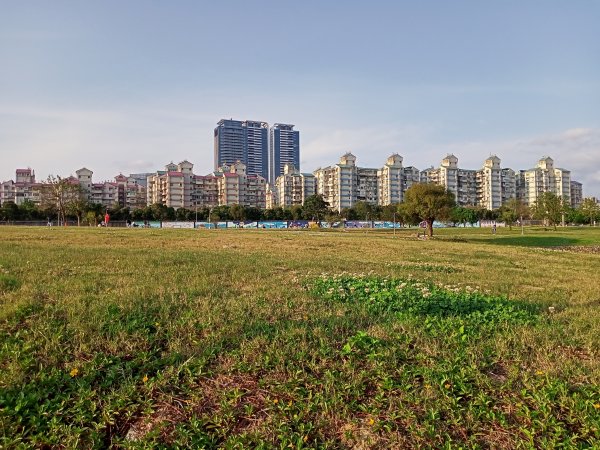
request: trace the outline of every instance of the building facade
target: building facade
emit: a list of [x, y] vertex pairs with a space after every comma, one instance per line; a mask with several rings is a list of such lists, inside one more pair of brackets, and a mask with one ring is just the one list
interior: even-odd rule
[[[316, 179], [317, 193], [322, 195], [325, 201], [329, 203], [330, 207], [339, 212], [346, 208], [351, 208], [358, 202], [364, 202], [374, 205], [386, 205], [400, 202], [403, 198], [404, 186], [407, 181], [404, 177], [405, 173], [402, 166], [402, 157], [396, 153], [390, 156], [381, 169], [356, 167], [356, 157], [350, 153], [345, 153], [338, 164], [324, 168], [317, 169], [314, 173]], [[411, 169], [406, 172], [410, 177], [407, 182], [413, 184], [416, 171]]]
[[282, 124], [276, 123], [270, 129], [269, 167], [269, 174], [268, 181], [274, 184], [278, 177], [284, 174], [284, 168], [287, 164], [291, 164], [295, 169], [300, 170], [300, 143], [299, 132], [294, 129], [294, 125], [288, 124]]
[[155, 174], [148, 176], [146, 189], [147, 195], [147, 204], [162, 204], [168, 207], [179, 208], [191, 208], [193, 205], [192, 200], [193, 182], [194, 176], [192, 172], [193, 164], [186, 160], [177, 164], [171, 163], [165, 166], [165, 170], [156, 172]]
[[21, 206], [25, 201], [30, 201], [39, 205], [40, 199], [40, 193], [41, 183], [36, 182], [34, 169], [26, 168], [28, 169], [16, 169], [15, 176], [15, 180], [10, 180], [0, 183], [0, 205], [9, 202], [11, 202]]
[[386, 205], [403, 202], [404, 183], [403, 181], [404, 173], [402, 165], [403, 160], [402, 156], [393, 153], [387, 160], [385, 165], [377, 171], [378, 203], [382, 205]]
[[302, 205], [306, 199], [316, 193], [316, 179], [313, 174], [301, 173], [293, 164], [289, 163], [284, 165], [284, 173], [278, 177], [273, 185], [271, 185], [268, 194], [271, 198], [266, 201], [272, 206], [280, 206], [286, 208], [295, 205]]
[[218, 178], [218, 204], [223, 205], [230, 206], [235, 204], [243, 206], [262, 208], [266, 208], [266, 179], [259, 175], [247, 173], [246, 165], [239, 161], [228, 166], [224, 165], [219, 171], [212, 174]]
[[578, 208], [582, 204], [583, 200], [583, 190], [582, 183], [572, 180], [571, 181], [571, 187], [570, 191], [571, 195], [570, 200], [570, 206], [573, 208]]
[[230, 165], [240, 161], [246, 166], [248, 175], [259, 175], [266, 179], [269, 175], [269, 145], [268, 126], [267, 122], [248, 120], [244, 121], [222, 119], [214, 130], [214, 169], [217, 170], [225, 164]]
[[534, 168], [527, 170], [520, 170], [517, 182], [517, 197], [523, 201], [527, 206], [533, 206], [541, 195], [546, 192], [551, 192], [571, 203], [571, 182], [570, 171], [559, 168], [555, 168], [553, 159], [549, 157], [543, 157]]

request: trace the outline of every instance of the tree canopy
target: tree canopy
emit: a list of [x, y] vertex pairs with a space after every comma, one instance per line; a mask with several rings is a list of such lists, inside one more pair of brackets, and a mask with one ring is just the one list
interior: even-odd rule
[[63, 178], [59, 176], [50, 175], [42, 185], [41, 192], [41, 205], [43, 209], [51, 210], [55, 211], [58, 217], [59, 224], [64, 223], [68, 213], [77, 211], [78, 222], [80, 217], [79, 212], [80, 208], [75, 205], [82, 201], [83, 195], [82, 189], [78, 182], [68, 178]]
[[440, 185], [417, 183], [406, 190], [404, 198], [404, 202], [401, 207], [404, 216], [410, 218], [418, 217], [420, 220], [425, 221], [429, 236], [433, 237], [433, 224], [434, 220], [448, 218], [452, 209], [455, 205], [455, 199], [453, 194]]
[[542, 219], [548, 223], [548, 225], [553, 226], [555, 230], [557, 223], [561, 222], [565, 209], [563, 199], [552, 192], [545, 192], [540, 195], [533, 208], [535, 218], [536, 217]]
[[305, 200], [303, 207], [305, 217], [314, 220], [319, 221], [328, 214], [329, 210], [329, 204], [324, 200], [323, 195], [317, 194], [307, 197]]

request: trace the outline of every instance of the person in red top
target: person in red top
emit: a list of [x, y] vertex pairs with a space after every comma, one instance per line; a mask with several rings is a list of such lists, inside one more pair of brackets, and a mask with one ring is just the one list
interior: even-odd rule
[[108, 211], [107, 211], [104, 217], [104, 222], [106, 227], [108, 226], [110, 218]]

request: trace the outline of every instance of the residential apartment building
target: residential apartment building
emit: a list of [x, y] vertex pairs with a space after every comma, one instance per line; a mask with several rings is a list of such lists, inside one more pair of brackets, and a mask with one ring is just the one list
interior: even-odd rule
[[165, 170], [157, 172], [147, 178], [147, 203], [152, 204], [159, 203], [176, 209], [181, 208], [190, 208], [193, 206], [192, 201], [192, 180], [195, 178], [192, 172], [193, 164], [186, 160], [177, 164], [171, 163], [165, 166]]
[[22, 205], [26, 201], [31, 201], [37, 204], [40, 202], [40, 191], [41, 183], [37, 183], [35, 179], [35, 171], [29, 168], [27, 169], [16, 169], [15, 176], [15, 180], [10, 180], [0, 183], [0, 205], [1, 205], [7, 202], [12, 202], [18, 205]]
[[534, 168], [527, 170], [521, 170], [518, 176], [516, 196], [529, 206], [534, 205], [543, 192], [551, 192], [562, 198], [566, 199], [569, 203], [571, 200], [571, 182], [570, 171], [559, 168], [555, 168], [553, 159], [549, 157], [543, 157]]
[[570, 206], [573, 208], [578, 208], [582, 204], [583, 198], [583, 192], [582, 183], [572, 180], [571, 183], [571, 189]]
[[197, 207], [213, 207], [219, 205], [219, 177], [213, 174], [202, 176], [196, 175], [193, 179], [192, 202], [192, 206]]
[[278, 177], [273, 185], [269, 185], [267, 196], [267, 208], [275, 206], [288, 207], [295, 205], [302, 205], [306, 199], [316, 193], [316, 179], [313, 174], [301, 173], [293, 164], [289, 163], [284, 165], [284, 169], [283, 174]]
[[402, 184], [401, 188], [402, 194], [402, 202], [404, 197], [404, 192], [413, 185], [420, 182], [420, 173], [419, 169], [413, 166], [403, 167], [402, 170], [402, 179], [401, 177]]
[[116, 206], [127, 207], [132, 209], [146, 206], [146, 195], [145, 180], [143, 185], [138, 184], [137, 178], [120, 174], [114, 177], [114, 181], [107, 181], [94, 183], [92, 179], [94, 172], [84, 167], [76, 171], [76, 179], [84, 195], [86, 200], [92, 203], [99, 204], [106, 208], [111, 208]]
[[259, 175], [267, 180], [269, 173], [269, 140], [268, 126], [267, 122], [248, 120], [244, 121], [223, 119], [219, 121], [214, 131], [214, 167], [216, 171], [225, 164], [230, 165], [240, 161], [246, 166], [248, 175]]
[[266, 179], [259, 175], [247, 173], [246, 165], [239, 161], [228, 166], [224, 165], [219, 172], [213, 173], [218, 179], [218, 205], [238, 205], [262, 208], [266, 208]]
[[295, 169], [300, 170], [299, 141], [299, 132], [294, 129], [294, 125], [288, 124], [282, 124], [276, 123], [270, 129], [269, 167], [269, 174], [268, 181], [274, 184], [278, 177], [284, 174], [284, 168], [287, 164], [291, 164]]
[[490, 210], [496, 209], [502, 206], [502, 170], [500, 166], [501, 159], [494, 155], [486, 159], [484, 163], [483, 168], [478, 171], [476, 176], [477, 190], [477, 203], [478, 205]]
[[[329, 203], [330, 207], [338, 212], [346, 208], [350, 208], [360, 201], [375, 205], [379, 204], [384, 205], [400, 202], [403, 197], [403, 187], [405, 182], [403, 178], [402, 157], [396, 154], [390, 156], [381, 169], [356, 167], [356, 157], [350, 153], [345, 153], [338, 164], [324, 168], [317, 169], [314, 173], [316, 179], [317, 193], [322, 195], [325, 201]], [[414, 170], [407, 172], [414, 175]], [[415, 179], [411, 177], [410, 184]]]
[[322, 195], [324, 199], [329, 205], [329, 207], [339, 212], [343, 209], [352, 207], [357, 202], [357, 176], [356, 157], [350, 153], [347, 153], [340, 158], [340, 162], [336, 165], [320, 168], [313, 172], [317, 183], [317, 193]]
[[509, 168], [502, 168], [501, 171], [501, 185], [502, 205], [511, 199], [516, 198], [516, 175], [514, 170]]
[[420, 175], [420, 181], [423, 183], [439, 184], [454, 195], [457, 203], [464, 206], [473, 205], [477, 205], [477, 170], [461, 169], [458, 166], [458, 158], [452, 154], [448, 154], [442, 161], [439, 168], [431, 168], [423, 170]]
[[386, 205], [403, 202], [404, 182], [403, 183], [404, 173], [402, 165], [403, 160], [402, 156], [393, 153], [387, 160], [385, 165], [377, 171], [378, 199], [378, 203], [382, 205]]

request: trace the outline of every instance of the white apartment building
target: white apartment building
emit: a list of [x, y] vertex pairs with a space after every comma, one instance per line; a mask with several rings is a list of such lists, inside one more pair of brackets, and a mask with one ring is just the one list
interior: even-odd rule
[[403, 202], [404, 183], [403, 182], [404, 173], [402, 165], [403, 160], [402, 156], [393, 153], [387, 160], [385, 165], [377, 171], [379, 205], [386, 205]]
[[[350, 153], [345, 153], [338, 164], [324, 168], [317, 169], [314, 173], [316, 179], [317, 193], [322, 195], [325, 201], [329, 203], [330, 207], [339, 212], [346, 208], [352, 208], [359, 200], [375, 205], [385, 205], [402, 202], [405, 183], [412, 185], [415, 181], [415, 176], [418, 182], [418, 169], [410, 168], [405, 172], [402, 166], [403, 157], [395, 153], [388, 158], [385, 165], [381, 169], [356, 167], [356, 157]], [[405, 173], [409, 175], [405, 179]]]
[[31, 201], [37, 204], [40, 202], [40, 191], [41, 183], [37, 183], [35, 179], [35, 172], [31, 168], [26, 169], [16, 169], [15, 180], [10, 180], [0, 183], [0, 205], [1, 205], [7, 202], [12, 202], [18, 205], [22, 204], [26, 201]]
[[502, 189], [502, 170], [500, 166], [501, 160], [495, 154], [484, 161], [483, 168], [478, 171], [476, 176], [477, 186], [477, 203], [478, 205], [490, 210], [496, 209], [501, 207], [503, 202]]
[[177, 164], [171, 163], [165, 166], [165, 170], [157, 172], [147, 177], [147, 203], [152, 204], [159, 203], [176, 209], [181, 208], [192, 208], [192, 181], [194, 177], [192, 172], [193, 164], [186, 160]]
[[127, 207], [131, 209], [146, 206], [146, 189], [144, 180], [144, 185], [140, 184], [137, 178], [120, 174], [115, 177], [114, 181], [107, 181], [94, 183], [92, 179], [94, 172], [84, 167], [76, 171], [76, 179], [84, 194], [86, 200], [92, 203], [99, 204], [107, 208], [117, 206]]
[[176, 209], [181, 208], [191, 209], [197, 207], [213, 207], [219, 205], [231, 205], [235, 204], [265, 208], [265, 198], [266, 180], [260, 175], [247, 175], [245, 165], [239, 161], [230, 165], [225, 165], [209, 175], [203, 176], [194, 175], [192, 171], [194, 165], [186, 160], [176, 164], [171, 163], [166, 166], [164, 171], [159, 171], [147, 178], [147, 204], [159, 203]]
[[547, 192], [551, 192], [562, 198], [571, 201], [571, 182], [570, 171], [559, 168], [555, 168], [553, 159], [549, 157], [543, 157], [534, 168], [527, 170], [521, 170], [518, 177], [517, 186], [517, 197], [529, 206], [534, 205], [542, 193]]
[[266, 179], [260, 175], [252, 174], [248, 175], [246, 169], [246, 165], [239, 161], [229, 166], [225, 165], [218, 171], [212, 174], [218, 178], [218, 205], [238, 205], [262, 208], [266, 208]]
[[477, 204], [477, 170], [461, 169], [458, 166], [458, 158], [452, 154], [448, 154], [442, 161], [439, 168], [432, 168], [426, 169], [421, 172], [420, 179], [421, 183], [431, 183], [440, 185], [450, 192], [454, 194], [456, 201], [459, 205], [468, 206]]
[[270, 197], [267, 201], [267, 208], [271, 203], [271, 207], [275, 206], [288, 207], [295, 205], [302, 205], [306, 199], [316, 193], [316, 177], [312, 174], [302, 173], [291, 164], [285, 164], [283, 170], [283, 174], [277, 178], [274, 185], [270, 186], [267, 196]]
[[346, 153], [340, 158], [340, 162], [336, 165], [320, 168], [313, 172], [317, 183], [317, 191], [329, 205], [329, 207], [339, 212], [343, 209], [352, 207], [357, 202], [357, 176], [356, 157], [350, 153]]

